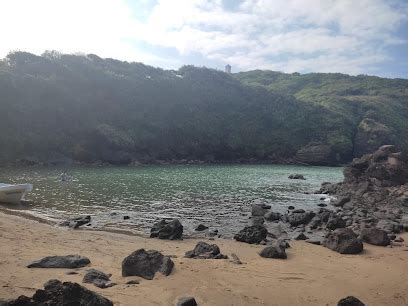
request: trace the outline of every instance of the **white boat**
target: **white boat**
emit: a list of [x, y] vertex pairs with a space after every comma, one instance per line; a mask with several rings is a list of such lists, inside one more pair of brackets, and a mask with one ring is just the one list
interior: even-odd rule
[[33, 185], [31, 184], [6, 184], [0, 183], [0, 202], [6, 203], [10, 203], [19, 204], [24, 198], [25, 194], [31, 191], [32, 191]]

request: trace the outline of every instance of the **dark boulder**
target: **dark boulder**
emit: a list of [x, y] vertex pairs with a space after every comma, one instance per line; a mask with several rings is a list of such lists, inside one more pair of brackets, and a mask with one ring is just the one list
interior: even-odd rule
[[78, 255], [68, 255], [66, 256], [49, 256], [33, 262], [26, 267], [31, 268], [78, 268], [83, 267], [90, 264], [90, 260], [86, 257]]
[[247, 226], [242, 230], [234, 236], [234, 239], [241, 242], [245, 242], [250, 244], [254, 244], [256, 243], [258, 244], [266, 238], [267, 234], [267, 230], [264, 226], [258, 225], [255, 225], [251, 226]]
[[362, 242], [358, 239], [356, 234], [352, 230], [348, 228], [341, 228], [335, 230], [327, 235], [326, 239], [323, 241], [323, 245], [328, 248], [342, 254], [357, 254], [363, 252], [363, 246]]
[[299, 212], [297, 213], [293, 212], [287, 216], [287, 219], [291, 226], [297, 226], [303, 224], [307, 225], [310, 221], [315, 215], [315, 213], [313, 212]]
[[279, 245], [274, 245], [266, 247], [258, 254], [262, 257], [267, 258], [286, 259], [287, 257], [287, 255], [285, 251], [285, 248], [283, 248]]
[[199, 224], [195, 229], [195, 231], [204, 231], [208, 229], [208, 227], [202, 224]]
[[185, 253], [185, 257], [189, 258], [208, 259], [226, 259], [229, 257], [228, 256], [221, 254], [220, 251], [219, 247], [215, 244], [211, 244], [211, 245], [204, 242], [198, 242], [194, 249]]
[[182, 299], [181, 297], [177, 303], [177, 306], [197, 306], [197, 303], [194, 297], [183, 297]]
[[365, 228], [361, 230], [361, 234], [360, 234], [363, 241], [368, 243], [371, 244], [381, 246], [386, 246], [390, 244], [391, 242], [386, 231], [376, 228]]
[[9, 301], [7, 305], [12, 306], [32, 306], [55, 305], [61, 305], [65, 306], [72, 305], [105, 306], [113, 306], [112, 302], [104, 297], [76, 283], [68, 282], [62, 283], [56, 279], [51, 282], [49, 281], [44, 285], [44, 289], [38, 289], [31, 298], [23, 296], [20, 296], [17, 300]]
[[156, 272], [160, 272], [165, 275], [168, 276], [171, 272], [174, 266], [174, 262], [169, 258], [171, 257], [162, 255], [160, 252], [153, 250], [148, 250], [140, 249], [127, 256], [122, 262], [122, 276], [139, 276], [149, 280], [153, 279]]
[[173, 240], [182, 239], [183, 227], [179, 220], [175, 219], [169, 222], [168, 222], [164, 219], [152, 225], [150, 237], [153, 238], [166, 239]]
[[353, 296], [349, 296], [345, 298], [344, 298], [339, 301], [337, 305], [340, 306], [365, 306], [365, 304], [355, 297]]
[[100, 288], [106, 288], [114, 286], [115, 284], [110, 282], [110, 273], [109, 275], [105, 273], [95, 269], [92, 269], [88, 270], [83, 279], [83, 283], [91, 283]]

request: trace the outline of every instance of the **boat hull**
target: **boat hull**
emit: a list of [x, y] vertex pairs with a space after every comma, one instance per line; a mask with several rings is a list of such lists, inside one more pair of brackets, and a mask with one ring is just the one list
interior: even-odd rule
[[9, 185], [7, 184], [0, 184], [0, 202], [7, 203], [19, 204], [24, 198], [25, 194], [31, 191], [32, 189], [32, 185], [30, 184]]

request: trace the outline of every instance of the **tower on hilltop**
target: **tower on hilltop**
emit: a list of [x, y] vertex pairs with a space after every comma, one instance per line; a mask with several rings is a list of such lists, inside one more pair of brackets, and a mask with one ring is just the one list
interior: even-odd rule
[[225, 72], [227, 73], [231, 73], [231, 67], [228, 63], [225, 67]]

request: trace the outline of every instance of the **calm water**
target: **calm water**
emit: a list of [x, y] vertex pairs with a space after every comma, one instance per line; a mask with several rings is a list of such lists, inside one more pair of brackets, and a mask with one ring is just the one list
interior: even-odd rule
[[[32, 202], [27, 205], [6, 207], [13, 209], [25, 209], [35, 215], [54, 220], [59, 220], [85, 214], [93, 215], [96, 227], [130, 229], [136, 232], [147, 232], [152, 223], [162, 218], [179, 217], [189, 234], [199, 222], [218, 229], [227, 237], [249, 223], [251, 201], [261, 201], [272, 206], [273, 211], [285, 212], [288, 205], [293, 205], [297, 208], [315, 208], [320, 201], [318, 195], [304, 194], [318, 189], [321, 183], [325, 181], [337, 182], [343, 179], [341, 168], [268, 165], [170, 165], [164, 166], [115, 167], [36, 168], [0, 169], [0, 182], [9, 183], [21, 183], [28, 182], [34, 184], [34, 190], [26, 197]], [[59, 175], [64, 169], [73, 177], [73, 182], [59, 182]], [[308, 180], [291, 180], [286, 177], [293, 173], [302, 173]], [[123, 220], [123, 215], [131, 216], [129, 220]]]

